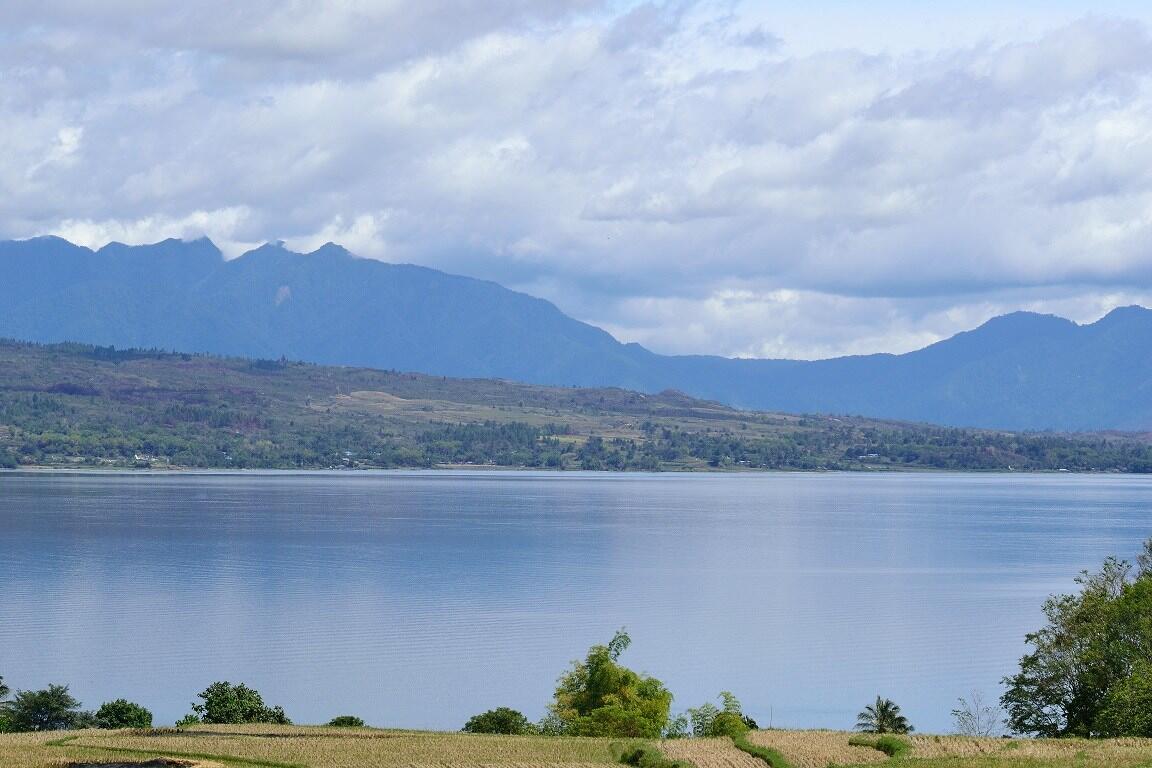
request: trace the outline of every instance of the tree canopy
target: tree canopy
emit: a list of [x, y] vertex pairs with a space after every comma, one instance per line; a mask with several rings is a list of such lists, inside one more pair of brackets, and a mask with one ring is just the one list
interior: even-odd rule
[[122, 698], [105, 703], [94, 713], [97, 727], [105, 729], [132, 728], [150, 728], [152, 724], [153, 714], [141, 705], [126, 700]]
[[80, 702], [70, 695], [67, 685], [50, 684], [46, 689], [32, 691], [17, 691], [11, 702], [6, 705], [5, 711], [9, 729], [16, 731], [46, 731], [65, 730], [75, 727], [79, 714]]
[[1008, 725], [1014, 732], [1046, 737], [1077, 736], [1152, 736], [1152, 718], [1143, 714], [1152, 711], [1152, 538], [1147, 540], [1135, 566], [1115, 557], [1106, 558], [1099, 573], [1083, 572], [1075, 579], [1080, 588], [1077, 594], [1052, 596], [1042, 606], [1048, 624], [1025, 638], [1033, 650], [1021, 658], [1019, 672], [1004, 679], [1006, 689], [1001, 701], [1008, 714]]
[[535, 726], [519, 711], [506, 707], [499, 707], [471, 717], [461, 730], [471, 733], [503, 734], [510, 735], [524, 735], [538, 732]]
[[203, 701], [197, 704], [192, 704], [192, 708], [200, 722], [218, 724], [267, 723], [284, 724], [291, 723], [280, 706], [267, 707], [260, 694], [242, 683], [234, 685], [227, 681], [219, 681], [212, 684], [197, 696]]
[[619, 664], [618, 659], [631, 643], [630, 636], [621, 628], [607, 645], [592, 645], [583, 662], [574, 661], [571, 669], [559, 679], [550, 711], [552, 721], [558, 725], [558, 730], [566, 735], [659, 738], [668, 722], [672, 696], [660, 680], [634, 671]]
[[905, 734], [914, 730], [905, 716], [901, 712], [900, 707], [891, 700], [877, 696], [876, 701], [872, 704], [865, 707], [858, 715], [856, 729], [866, 733], [887, 734]]

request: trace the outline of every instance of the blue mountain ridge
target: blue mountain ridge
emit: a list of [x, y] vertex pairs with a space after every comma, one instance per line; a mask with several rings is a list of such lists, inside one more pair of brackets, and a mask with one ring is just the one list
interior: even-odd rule
[[455, 377], [500, 378], [539, 384], [622, 387], [649, 393], [670, 389], [744, 408], [805, 413], [841, 413], [960, 426], [1045, 430], [1152, 430], [1152, 311], [1137, 306], [1117, 309], [1095, 323], [1082, 326], [1056, 316], [1019, 312], [997, 317], [977, 328], [911, 353], [855, 356], [816, 361], [732, 359], [712, 356], [662, 356], [635, 344], [623, 344], [601, 329], [566, 316], [552, 303], [489, 282], [419, 267], [359, 258], [331, 242], [306, 255], [270, 243], [229, 261], [210, 240], [167, 240], [143, 247], [113, 243], [94, 251], [53, 236], [0, 242], [0, 336], [36, 342], [76, 341], [121, 347], [139, 347], [413, 371]]

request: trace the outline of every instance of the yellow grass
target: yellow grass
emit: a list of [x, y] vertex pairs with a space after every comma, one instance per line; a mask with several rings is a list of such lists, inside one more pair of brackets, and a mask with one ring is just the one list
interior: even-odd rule
[[889, 759], [887, 755], [869, 747], [851, 746], [848, 742], [854, 734], [846, 732], [821, 730], [761, 730], [748, 733], [748, 738], [752, 743], [777, 750], [796, 768], [825, 768], [830, 765], [860, 765], [883, 762]]
[[1009, 768], [1041, 766], [1046, 768], [1152, 768], [1152, 739], [1111, 739], [1093, 740], [1071, 739], [1004, 739], [916, 735], [908, 738], [916, 768], [951, 768], [960, 766], [978, 768]]
[[[85, 731], [43, 734], [0, 734], [0, 768], [61, 768], [71, 762], [141, 762], [161, 756], [188, 760], [200, 768], [401, 768], [603, 768], [612, 762], [611, 740], [471, 735], [466, 734], [260, 725], [256, 726], [202, 726], [186, 732]], [[1080, 740], [1018, 740], [916, 735], [907, 738], [913, 749], [908, 756], [895, 760], [893, 768], [1146, 768], [1152, 768], [1152, 739]], [[872, 766], [889, 759], [877, 750], [847, 745], [851, 732], [766, 730], [749, 733], [751, 742], [778, 750], [796, 768], [826, 768], [830, 766]], [[763, 763], [736, 749], [727, 738], [662, 741], [661, 748], [671, 757], [690, 760], [700, 768], [766, 768]], [[66, 740], [58, 747], [48, 742]]]
[[766, 768], [765, 763], [736, 748], [730, 738], [715, 738], [675, 739], [661, 742], [660, 746], [663, 752], [671, 758], [691, 760], [698, 768]]
[[[406, 766], [449, 768], [599, 768], [612, 761], [610, 740], [496, 736], [443, 733], [326, 728], [206, 726], [180, 733], [173, 732], [87, 731], [73, 733], [0, 735], [0, 765], [4, 768], [56, 768], [72, 761], [146, 760], [163, 756], [199, 762], [198, 768], [215, 768], [214, 764], [259, 768], [258, 764], [320, 768], [388, 768]], [[49, 746], [49, 740], [76, 735], [63, 746]], [[239, 758], [247, 763], [230, 762]]]

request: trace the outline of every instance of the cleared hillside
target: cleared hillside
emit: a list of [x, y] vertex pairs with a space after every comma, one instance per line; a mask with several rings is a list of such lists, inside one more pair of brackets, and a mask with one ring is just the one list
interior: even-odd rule
[[565, 388], [296, 363], [128, 350], [72, 344], [46, 346], [0, 341], [0, 465], [259, 468], [414, 467], [477, 465], [563, 469], [659, 470], [680, 469], [916, 469], [1152, 471], [1152, 446], [1135, 436], [1026, 434], [947, 428], [861, 418], [745, 412], [671, 391], [652, 396], [613, 388]]

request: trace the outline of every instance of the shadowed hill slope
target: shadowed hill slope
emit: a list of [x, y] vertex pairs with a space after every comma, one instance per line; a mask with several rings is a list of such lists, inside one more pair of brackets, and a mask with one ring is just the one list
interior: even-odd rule
[[306, 255], [269, 244], [228, 262], [211, 242], [168, 240], [153, 245], [132, 247], [114, 243], [95, 251], [52, 237], [0, 242], [0, 336], [40, 342], [65, 341], [349, 365], [469, 377], [495, 377], [539, 384], [622, 387], [650, 393], [671, 388], [738, 407], [781, 411], [853, 414], [964, 426], [1056, 430], [1152, 430], [1152, 311], [1136, 307], [1118, 309], [1094, 324], [1082, 326], [1052, 316], [1018, 313], [993, 319], [981, 327], [909, 354], [856, 356], [819, 361], [737, 360], [706, 356], [661, 356], [634, 344], [621, 344], [602, 330], [570, 318], [548, 302], [486, 282], [421, 267], [360, 259], [332, 243]]

